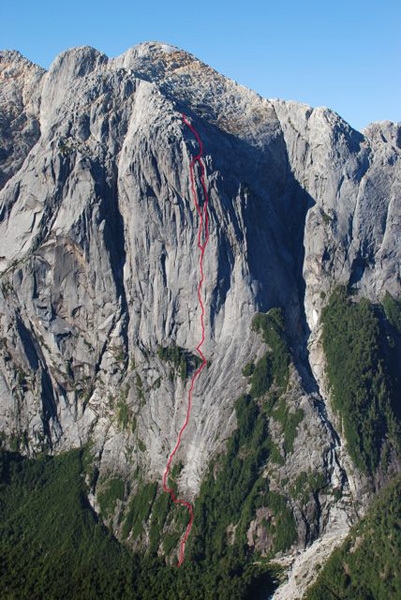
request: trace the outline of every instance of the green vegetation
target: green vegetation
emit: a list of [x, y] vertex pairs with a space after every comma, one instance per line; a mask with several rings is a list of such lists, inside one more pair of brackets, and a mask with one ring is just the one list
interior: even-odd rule
[[287, 550], [297, 539], [297, 533], [293, 514], [287, 503], [285, 497], [275, 492], [268, 491], [264, 504], [266, 506], [274, 513], [274, 519], [271, 525], [272, 532], [275, 538], [274, 547], [275, 552]]
[[59, 153], [64, 157], [69, 155], [74, 150], [69, 139], [65, 138], [64, 139], [60, 139], [58, 143]]
[[146, 401], [145, 396], [143, 390], [143, 383], [139, 373], [137, 373], [135, 379], [135, 386], [141, 406], [144, 406]]
[[329, 225], [331, 223], [332, 219], [322, 208], [321, 211], [321, 215], [323, 219], [323, 221], [325, 225]]
[[294, 520], [284, 498], [269, 491], [267, 480], [263, 477], [262, 470], [269, 456], [270, 442], [268, 435], [266, 415], [249, 395], [240, 397], [235, 404], [238, 427], [228, 442], [226, 453], [212, 466], [202, 485], [195, 507], [194, 534], [190, 551], [195, 561], [203, 561], [207, 564], [223, 563], [234, 559], [246, 565], [249, 549], [247, 544], [246, 533], [258, 507], [268, 506], [272, 510], [276, 518], [271, 524], [271, 534], [275, 536], [274, 551], [288, 548], [297, 539]]
[[292, 498], [301, 500], [303, 504], [306, 504], [312, 494], [318, 492], [327, 486], [326, 477], [321, 472], [302, 471], [297, 478], [291, 488], [290, 492]]
[[[170, 560], [170, 554], [174, 558], [178, 547], [180, 538], [188, 523], [188, 512], [183, 506], [174, 506], [169, 494], [162, 491], [156, 482], [146, 483], [140, 482], [135, 494], [131, 499], [123, 520], [122, 537], [131, 541], [137, 541], [145, 532], [149, 534], [149, 544], [146, 551], [149, 556], [156, 557], [161, 547], [166, 558]], [[169, 486], [173, 488], [176, 495], [178, 496], [176, 481], [182, 468], [182, 463], [177, 463], [172, 469], [169, 479]]]
[[187, 350], [176, 345], [174, 344], [166, 347], [158, 347], [157, 354], [161, 360], [172, 363], [172, 364], [179, 373], [180, 377], [185, 380], [200, 366], [202, 362], [199, 356], [191, 353]]
[[[0, 451], [0, 597], [6, 600], [26, 600], [45, 598], [52, 600], [96, 600], [100, 599], [121, 600], [174, 600], [179, 597], [194, 600], [252, 600], [260, 584], [266, 592], [275, 586], [274, 577], [267, 570], [250, 562], [245, 566], [233, 559], [213, 565], [187, 560], [181, 569], [171, 568], [155, 555], [141, 556], [134, 554], [117, 542], [98, 521], [87, 500], [83, 474], [88, 456], [84, 451], [72, 451], [57, 457], [43, 457], [37, 460], [29, 460], [18, 455]], [[135, 507], [131, 504], [128, 528], [133, 536], [141, 530], [141, 521], [151, 513], [151, 545], [155, 530], [165, 522], [170, 502], [167, 494], [155, 495], [156, 484], [146, 484], [135, 499]], [[120, 494], [122, 485], [113, 482], [111, 487]]]
[[1, 567], [0, 596], [5, 599], [50, 598], [54, 599], [81, 598], [131, 598], [132, 578], [130, 556], [96, 520], [84, 492], [82, 451], [74, 451], [56, 458], [44, 457], [37, 460], [28, 460], [17, 455], [4, 452], [0, 452], [0, 563]]
[[[290, 355], [285, 333], [285, 327], [282, 312], [279, 308], [273, 308], [267, 314], [258, 313], [253, 320], [252, 325], [252, 329], [261, 334], [264, 341], [270, 348], [261, 359], [256, 363], [250, 375], [252, 375], [250, 393], [252, 397], [257, 398], [269, 391], [273, 384], [279, 392], [284, 392], [288, 384], [289, 374]], [[250, 370], [245, 367], [246, 373]]]
[[124, 399], [120, 399], [118, 402], [117, 407], [117, 418], [119, 425], [123, 428], [121, 429], [126, 429], [130, 419], [129, 408]]
[[[373, 473], [388, 452], [389, 437], [396, 441], [399, 436], [399, 429], [393, 408], [396, 401], [390, 363], [390, 350], [387, 346], [384, 326], [381, 324], [379, 311], [366, 300], [355, 303], [347, 295], [345, 289], [339, 288], [332, 295], [322, 313], [323, 331], [323, 345], [327, 361], [327, 373], [331, 389], [333, 406], [340, 416], [350, 455], [356, 465], [367, 473]], [[385, 309], [396, 323], [397, 314], [391, 301], [387, 296]]]
[[[382, 320], [383, 340], [387, 341], [387, 363], [393, 386], [393, 398], [392, 407], [399, 423], [401, 423], [401, 375], [399, 366], [401, 354], [401, 301], [393, 298], [387, 291], [382, 302], [383, 310], [385, 317], [384, 324]], [[394, 435], [399, 436], [401, 430], [397, 430]], [[401, 452], [401, 442], [398, 447]]]
[[171, 498], [169, 494], [160, 492], [156, 497], [153, 504], [152, 511], [149, 536], [150, 540], [149, 549], [149, 554], [155, 556], [157, 555], [157, 551], [161, 542], [166, 521], [172, 506]]
[[243, 367], [242, 373], [244, 377], [249, 377], [254, 373], [255, 365], [253, 361], [247, 363], [244, 368]]
[[125, 492], [125, 487], [124, 482], [120, 477], [115, 477], [108, 480], [103, 486], [102, 491], [98, 495], [98, 500], [100, 508], [100, 512], [103, 517], [107, 517], [112, 516], [115, 510], [116, 506], [118, 500], [123, 500]]
[[[282, 312], [279, 308], [273, 308], [267, 314], [259, 313], [254, 317], [252, 324], [253, 330], [261, 334], [264, 342], [268, 345], [269, 349], [256, 363], [250, 361], [242, 371], [243, 375], [250, 378], [250, 396], [255, 399], [263, 397], [265, 401], [262, 407], [267, 417], [271, 417], [281, 424], [284, 439], [283, 448], [286, 454], [292, 452], [298, 424], [302, 421], [304, 414], [301, 408], [292, 413], [281, 395], [287, 390], [289, 378], [290, 352], [285, 332], [285, 325]], [[283, 460], [277, 448], [270, 444], [271, 460], [279, 464]]]
[[380, 496], [364, 518], [351, 532], [342, 546], [333, 553], [319, 575], [316, 583], [309, 591], [306, 596], [306, 600], [365, 600], [369, 599], [380, 600], [395, 600], [400, 597], [401, 583], [401, 479], [399, 475]]
[[302, 409], [298, 409], [294, 412], [290, 412], [289, 408], [283, 399], [280, 399], [276, 408], [271, 413], [272, 417], [281, 424], [282, 429], [282, 433], [284, 437], [283, 447], [286, 454], [293, 452], [293, 446], [296, 435], [296, 431], [299, 424], [303, 419], [304, 413]]
[[177, 481], [180, 474], [183, 468], [183, 464], [180, 460], [179, 462], [175, 463], [171, 469], [169, 473], [168, 481], [168, 485], [173, 491], [175, 495], [178, 495], [178, 488]]
[[399, 333], [401, 333], [401, 301], [393, 298], [387, 291], [384, 297], [382, 303], [386, 318], [392, 327]]
[[[120, 427], [124, 430], [131, 424], [131, 430], [134, 431], [136, 427], [136, 420], [132, 413], [132, 410], [128, 407], [127, 401], [130, 389], [129, 383], [120, 391], [117, 403], [117, 421]], [[138, 377], [141, 384], [138, 394], [141, 401], [144, 399], [142, 391], [142, 383], [138, 374], [135, 381], [138, 382]]]
[[124, 521], [122, 531], [122, 537], [127, 539], [129, 535], [134, 539], [138, 538], [142, 533], [145, 522], [148, 520], [157, 491], [157, 483], [153, 482], [154, 483], [148, 483], [139, 488], [138, 493], [134, 495], [130, 503], [129, 508]]
[[138, 449], [142, 452], [146, 452], [146, 446], [144, 442], [140, 439], [138, 437], [137, 441]]

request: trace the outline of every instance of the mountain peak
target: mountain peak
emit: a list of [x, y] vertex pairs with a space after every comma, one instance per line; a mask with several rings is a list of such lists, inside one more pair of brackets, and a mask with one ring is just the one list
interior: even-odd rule
[[401, 150], [401, 123], [398, 123], [388, 120], [371, 123], [363, 132], [368, 138], [377, 143], [385, 143], [390, 144]]
[[0, 50], [0, 77], [3, 76], [7, 78], [14, 77], [18, 74], [29, 71], [39, 71], [44, 72], [44, 69], [25, 57], [17, 50]]
[[121, 55], [111, 61], [114, 67], [129, 69], [134, 71], [144, 78], [155, 82], [159, 82], [175, 74], [179, 71], [186, 68], [190, 65], [195, 63], [204, 67], [202, 68], [212, 70], [206, 64], [202, 63], [193, 55], [175, 46], [160, 42], [144, 42], [129, 49]]
[[68, 71], [70, 77], [82, 77], [99, 68], [107, 64], [109, 59], [105, 54], [90, 46], [79, 46], [68, 49], [58, 55], [50, 66], [49, 73], [54, 73], [61, 70]]

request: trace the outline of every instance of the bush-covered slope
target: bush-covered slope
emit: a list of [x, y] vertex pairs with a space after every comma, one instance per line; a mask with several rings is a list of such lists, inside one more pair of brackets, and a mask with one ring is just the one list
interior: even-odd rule
[[391, 447], [399, 445], [400, 426], [397, 417], [400, 411], [400, 404], [398, 374], [394, 364], [396, 345], [394, 325], [398, 314], [398, 303], [386, 296], [385, 310], [390, 320], [385, 319], [383, 311], [363, 299], [358, 303], [349, 298], [344, 288], [339, 288], [334, 292], [322, 313], [323, 331], [323, 346], [326, 358], [327, 373], [332, 395], [332, 403], [340, 419], [350, 455], [356, 466], [368, 473], [373, 474], [381, 462], [385, 469]]
[[320, 575], [316, 583], [309, 591], [306, 596], [306, 600], [396, 600], [400, 598], [401, 585], [401, 478], [400, 475], [382, 494], [359, 524], [353, 529], [342, 546], [333, 553]]
[[[340, 420], [350, 455], [356, 466], [369, 475], [374, 475], [378, 468], [387, 478], [391, 475], [387, 468], [391, 461], [397, 464], [396, 453], [400, 451], [400, 434], [401, 394], [399, 367], [401, 320], [401, 303], [387, 292], [381, 305], [373, 305], [364, 299], [356, 301], [348, 295], [345, 288], [338, 288], [332, 295], [322, 314], [323, 330], [323, 345], [326, 358], [326, 370], [329, 382], [333, 406]], [[365, 516], [351, 531], [343, 545], [335, 550], [322, 570], [316, 582], [305, 596], [305, 600], [388, 600], [400, 598], [401, 582], [401, 476], [397, 475], [380, 494]]]

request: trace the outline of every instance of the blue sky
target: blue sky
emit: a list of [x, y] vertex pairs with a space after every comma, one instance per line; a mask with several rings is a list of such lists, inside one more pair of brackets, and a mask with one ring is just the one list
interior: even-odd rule
[[58, 53], [70, 47], [89, 44], [111, 56], [117, 56], [130, 47], [144, 41], [164, 41], [189, 51], [219, 71], [265, 96], [296, 100], [315, 106], [328, 106], [336, 111], [354, 127], [360, 129], [372, 121], [385, 120], [401, 121], [401, 0], [395, 0], [319, 0], [232, 0], [187, 0], [145, 0], [128, 2], [124, 0], [69, 0], [61, 1], [3, 0], [0, 4], [0, 49], [18, 49], [26, 57], [47, 68]]

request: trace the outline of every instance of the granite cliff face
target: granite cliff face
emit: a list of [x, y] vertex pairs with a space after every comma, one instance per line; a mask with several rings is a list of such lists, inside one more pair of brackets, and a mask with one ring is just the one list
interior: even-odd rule
[[[291, 351], [290, 382], [284, 397], [289, 414], [303, 414], [296, 427], [292, 446], [286, 446], [280, 422], [270, 419], [270, 433], [283, 459], [267, 468], [270, 488], [284, 494], [294, 515], [301, 549], [322, 536], [338, 542], [360, 509], [367, 491], [366, 480], [351, 464], [329, 401], [320, 336], [320, 312], [335, 285], [345, 284], [372, 301], [379, 301], [387, 291], [397, 297], [400, 291], [401, 127], [390, 123], [374, 124], [362, 135], [329, 110], [263, 98], [216, 73], [190, 55], [171, 46], [147, 42], [112, 60], [92, 48], [76, 48], [58, 56], [47, 73], [14, 52], [0, 52], [0, 272], [0, 426], [7, 443], [31, 455], [46, 449], [55, 453], [90, 442], [100, 481], [115, 472], [128, 481], [139, 468], [149, 480], [159, 481], [185, 416], [188, 382], [159, 349], [177, 347], [193, 354], [200, 336], [197, 297], [196, 215], [191, 199], [189, 163], [197, 148], [195, 139], [181, 121], [184, 112], [202, 137], [210, 205], [210, 238], [205, 257], [205, 293], [207, 332], [204, 350], [210, 364], [195, 388], [193, 412], [178, 456], [183, 465], [178, 483], [181, 495], [194, 499], [209, 464], [236, 427], [234, 402], [249, 385], [241, 370], [251, 360], [262, 356], [266, 346], [251, 326], [255, 313], [282, 307]], [[328, 485], [302, 503], [288, 493], [301, 472], [318, 473]], [[257, 517], [248, 531], [249, 544], [264, 551]], [[97, 509], [97, 482], [93, 484], [91, 501]]]

